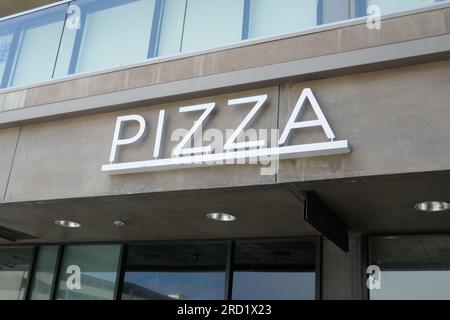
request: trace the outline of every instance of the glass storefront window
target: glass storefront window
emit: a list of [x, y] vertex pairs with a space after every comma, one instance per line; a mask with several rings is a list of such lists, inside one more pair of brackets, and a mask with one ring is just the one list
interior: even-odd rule
[[57, 54], [63, 28], [66, 12], [67, 4], [65, 4], [0, 22], [0, 67], [1, 83], [0, 87], [5, 87], [35, 83], [52, 79]]
[[315, 286], [316, 276], [315, 272], [316, 250], [316, 240], [309, 241], [263, 241], [257, 242], [249, 241], [236, 243], [235, 252], [235, 263], [233, 279], [233, 299], [238, 300], [278, 300], [282, 299], [297, 300], [314, 300], [316, 296], [315, 291]]
[[20, 300], [24, 299], [29, 270], [33, 251], [31, 247], [0, 247], [0, 300]]
[[62, 261], [59, 272], [58, 286], [56, 296], [57, 299], [71, 300], [109, 300], [114, 299], [114, 294], [120, 254], [120, 245], [81, 245], [79, 246], [69, 246], [65, 247]]
[[249, 30], [249, 38], [268, 36], [298, 31], [316, 26], [318, 23], [318, 0], [305, 0], [301, 1], [295, 0], [251, 0], [250, 5]]
[[53, 282], [56, 263], [58, 250], [58, 246], [42, 246], [38, 248], [36, 253], [37, 255], [33, 274], [31, 280], [30, 292], [28, 295], [31, 300], [47, 300], [51, 299], [51, 290]]
[[441, 300], [450, 300], [450, 236], [446, 235], [419, 235], [417, 236], [383, 237], [375, 237], [369, 239], [369, 264], [379, 266], [381, 272], [380, 277], [375, 276], [373, 277], [380, 281], [381, 288], [370, 290], [370, 300], [420, 300], [424, 299]]
[[138, 245], [129, 247], [122, 296], [123, 300], [155, 300], [168, 299], [191, 300], [220, 300], [224, 298], [225, 278], [226, 248], [225, 244], [204, 243], [206, 244], [179, 245], [175, 244], [165, 245]]

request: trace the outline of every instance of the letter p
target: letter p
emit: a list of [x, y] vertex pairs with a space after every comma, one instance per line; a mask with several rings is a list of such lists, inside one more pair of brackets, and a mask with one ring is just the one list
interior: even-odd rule
[[[109, 160], [111, 163], [116, 161], [117, 155], [117, 147], [119, 146], [131, 144], [136, 142], [142, 138], [145, 132], [146, 124], [145, 120], [142, 116], [138, 115], [130, 115], [126, 116], [122, 116], [117, 118], [113, 139], [112, 144], [110, 156]], [[139, 126], [139, 130], [133, 137], [124, 139], [120, 139], [121, 132], [124, 124], [124, 122], [134, 121], [138, 122]]]

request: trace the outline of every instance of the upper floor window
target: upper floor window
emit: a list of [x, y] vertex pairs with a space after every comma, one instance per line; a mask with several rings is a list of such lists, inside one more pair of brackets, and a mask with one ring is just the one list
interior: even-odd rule
[[379, 5], [382, 13], [388, 13], [427, 6], [443, 0], [264, 0], [74, 0], [23, 15], [0, 21], [0, 88], [36, 83], [73, 74], [88, 72], [138, 63], [150, 58], [172, 55], [236, 43], [243, 40], [295, 32], [306, 29], [325, 23], [349, 19], [353, 16], [364, 16], [369, 5]]

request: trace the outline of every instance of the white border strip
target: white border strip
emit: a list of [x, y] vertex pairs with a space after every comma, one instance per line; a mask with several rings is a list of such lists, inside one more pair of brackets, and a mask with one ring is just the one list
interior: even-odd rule
[[144, 172], [150, 172], [207, 166], [215, 166], [222, 165], [228, 161], [243, 159], [256, 159], [262, 157], [278, 157], [278, 159], [288, 159], [345, 154], [350, 152], [350, 147], [347, 140], [336, 141], [299, 145], [271, 148], [254, 149], [213, 154], [204, 154], [192, 156], [188, 156], [142, 161], [111, 164], [106, 164], [102, 166], [102, 171], [113, 175]]

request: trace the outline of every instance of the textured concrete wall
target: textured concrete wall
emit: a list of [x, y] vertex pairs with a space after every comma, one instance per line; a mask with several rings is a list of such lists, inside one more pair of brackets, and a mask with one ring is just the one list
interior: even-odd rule
[[[5, 202], [141, 193], [161, 191], [253, 185], [402, 173], [446, 170], [450, 169], [448, 154], [450, 147], [450, 133], [448, 129], [450, 90], [450, 60], [422, 65], [286, 85], [260, 89], [156, 105], [134, 109], [23, 126], [18, 143]], [[223, 131], [227, 128], [234, 129], [248, 111], [249, 107], [227, 107], [227, 99], [267, 93], [270, 101], [263, 109], [253, 124], [255, 128], [277, 128], [277, 119], [282, 130], [301, 91], [311, 86], [338, 139], [348, 139], [352, 147], [351, 154], [282, 161], [277, 176], [261, 176], [259, 166], [237, 165], [189, 169], [152, 173], [111, 176], [101, 172], [101, 166], [107, 163], [116, 119], [118, 115], [141, 114], [149, 120], [149, 132], [146, 140], [139, 144], [122, 149], [120, 161], [145, 160], [151, 159], [157, 115], [162, 106], [168, 113], [166, 133], [176, 128], [190, 128], [199, 113], [179, 114], [178, 107], [207, 102], [217, 102], [217, 110], [204, 129], [217, 128]], [[320, 128], [294, 130], [290, 144], [323, 141], [327, 140]], [[1, 148], [7, 150], [14, 150], [15, 137], [7, 138], [14, 130], [1, 132], [0, 137]], [[164, 152], [167, 157], [176, 142], [164, 145]], [[8, 151], [4, 161], [8, 162], [11, 156]], [[132, 135], [133, 128], [129, 128], [127, 135]], [[306, 112], [304, 120], [312, 116]]]
[[5, 201], [4, 200], [12, 166], [14, 156], [18, 139], [20, 128], [13, 128], [9, 129], [0, 130], [0, 197], [1, 201]]
[[323, 239], [322, 273], [322, 299], [327, 300], [360, 300], [363, 296], [361, 280], [364, 270], [362, 270], [361, 251], [361, 239], [360, 235], [352, 234], [349, 240], [349, 252], [345, 253], [334, 245], [332, 242], [325, 238]]
[[[338, 139], [348, 139], [352, 147], [352, 154], [331, 157], [288, 160], [282, 162], [278, 178], [279, 182], [320, 180], [356, 176], [417, 172], [449, 169], [448, 153], [450, 149], [450, 132], [448, 128], [450, 90], [450, 62], [443, 63], [425, 64], [412, 67], [292, 84], [283, 87], [280, 94], [280, 127], [284, 127], [302, 88], [311, 87], [315, 93]], [[304, 129], [297, 139], [305, 139], [316, 136], [321, 133], [318, 129]]]

